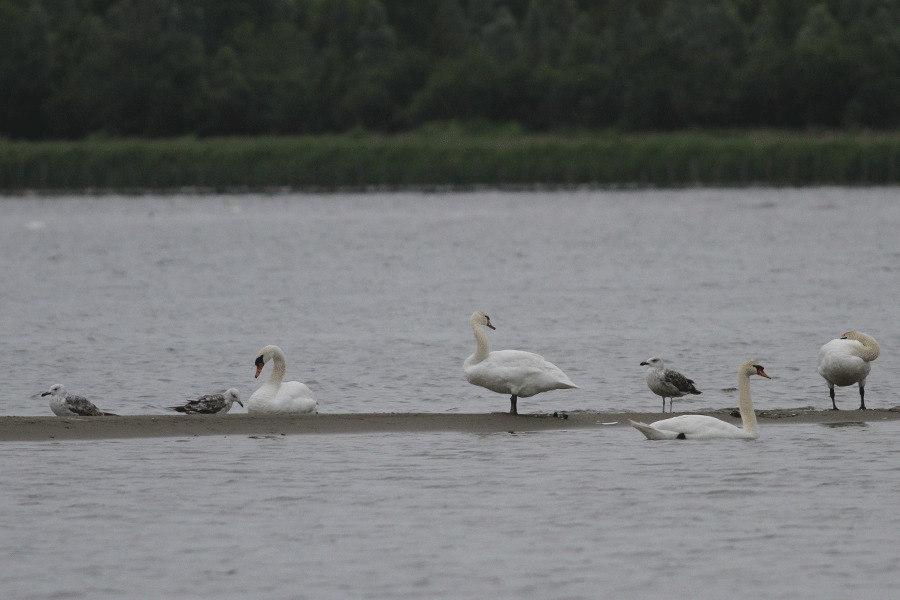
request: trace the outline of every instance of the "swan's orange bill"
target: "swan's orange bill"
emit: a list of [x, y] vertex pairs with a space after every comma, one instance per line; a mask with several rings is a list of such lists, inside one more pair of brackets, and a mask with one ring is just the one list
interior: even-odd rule
[[759, 368], [757, 370], [758, 375], [762, 376], [763, 377], [771, 379], [771, 377], [765, 373], [763, 369]]
[[256, 373], [254, 377], [257, 378], [261, 372], [264, 366], [264, 364], [259, 364], [257, 367]]

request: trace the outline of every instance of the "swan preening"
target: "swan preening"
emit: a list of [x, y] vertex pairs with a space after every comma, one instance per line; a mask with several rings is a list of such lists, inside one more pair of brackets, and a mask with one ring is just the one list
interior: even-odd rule
[[835, 401], [835, 385], [843, 387], [856, 383], [859, 387], [860, 401], [860, 410], [865, 410], [864, 393], [865, 382], [871, 368], [870, 363], [878, 358], [881, 349], [875, 339], [868, 335], [857, 331], [844, 333], [841, 338], [832, 340], [821, 347], [818, 359], [818, 373], [825, 379], [829, 389], [833, 405], [833, 410], [838, 410]]
[[672, 412], [672, 402], [675, 397], [681, 397], [687, 394], [701, 394], [702, 392], [696, 389], [693, 381], [687, 378], [680, 373], [669, 369], [665, 369], [664, 362], [661, 358], [654, 357], [640, 363], [641, 366], [647, 366], [646, 378], [647, 384], [651, 391], [663, 398], [663, 412], [665, 412], [665, 398], [670, 398], [670, 412]]
[[751, 360], [741, 364], [738, 371], [738, 383], [741, 415], [743, 423], [743, 429], [716, 418], [703, 415], [682, 415], [648, 424], [633, 421], [629, 422], [649, 439], [755, 439], [759, 437], [758, 426], [750, 395], [749, 376], [754, 375], [770, 378], [758, 362]]
[[255, 360], [256, 370], [255, 378], [259, 376], [265, 366], [270, 360], [274, 362], [273, 370], [268, 379], [250, 398], [246, 407], [249, 414], [303, 413], [317, 413], [318, 404], [311, 390], [304, 384], [296, 381], [282, 382], [286, 371], [285, 355], [279, 347], [273, 345], [269, 345], [260, 350]]
[[195, 400], [190, 401], [180, 406], [168, 407], [177, 412], [188, 414], [218, 414], [223, 415], [229, 412], [235, 401], [243, 407], [239, 395], [238, 390], [234, 388], [230, 388], [224, 393], [205, 395], [201, 396]]
[[510, 414], [517, 415], [517, 397], [529, 397], [539, 393], [552, 390], [578, 388], [560, 369], [539, 355], [529, 352], [514, 350], [490, 351], [488, 339], [482, 325], [495, 329], [487, 315], [481, 311], [476, 311], [471, 318], [471, 324], [477, 343], [477, 351], [465, 360], [463, 368], [468, 382], [501, 394], [510, 394]]
[[49, 391], [42, 393], [41, 396], [51, 396], [49, 405], [53, 413], [59, 416], [117, 416], [114, 414], [101, 411], [92, 403], [82, 396], [68, 394], [65, 388], [62, 384], [55, 384], [50, 387]]

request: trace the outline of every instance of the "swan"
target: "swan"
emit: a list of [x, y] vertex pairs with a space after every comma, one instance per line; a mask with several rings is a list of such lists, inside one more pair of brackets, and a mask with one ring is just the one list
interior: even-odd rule
[[465, 360], [463, 367], [466, 378], [469, 383], [483, 387], [498, 393], [511, 394], [510, 415], [517, 415], [517, 398], [530, 396], [552, 390], [578, 388], [558, 367], [536, 354], [517, 350], [490, 351], [488, 338], [481, 326], [485, 325], [491, 329], [495, 329], [487, 315], [481, 311], [476, 311], [471, 318], [471, 323], [477, 343], [477, 351]]
[[630, 424], [640, 431], [649, 439], [755, 439], [759, 437], [758, 425], [750, 394], [749, 376], [754, 374], [770, 379], [759, 362], [751, 360], [741, 364], [738, 371], [740, 410], [743, 423], [743, 429], [719, 419], [703, 415], [682, 415], [654, 422], [650, 425], [629, 420]]
[[82, 396], [68, 394], [65, 388], [62, 384], [55, 384], [50, 387], [48, 391], [41, 394], [42, 397], [47, 396], [51, 396], [49, 405], [53, 413], [59, 416], [118, 416], [114, 414], [101, 411], [92, 403]]
[[317, 413], [318, 404], [312, 392], [305, 384], [295, 381], [282, 383], [286, 369], [285, 355], [279, 347], [272, 345], [268, 345], [260, 350], [255, 360], [255, 364], [257, 368], [255, 377], [259, 376], [267, 362], [274, 360], [273, 370], [268, 379], [261, 387], [252, 394], [246, 407], [249, 414], [297, 413]]
[[170, 407], [169, 408], [177, 412], [188, 414], [218, 414], [223, 415], [229, 412], [234, 402], [238, 402], [243, 408], [243, 404], [240, 400], [238, 390], [234, 388], [230, 388], [226, 392], [217, 394], [204, 395], [183, 405]]
[[640, 363], [641, 366], [647, 366], [646, 377], [647, 384], [652, 392], [662, 397], [663, 401], [663, 413], [665, 413], [665, 401], [666, 397], [670, 398], [670, 412], [672, 412], [672, 402], [675, 397], [681, 397], [689, 393], [696, 395], [703, 393], [696, 389], [692, 380], [673, 370], [665, 369], [663, 359], [654, 357]]
[[840, 339], [831, 340], [820, 348], [818, 360], [818, 373], [825, 379], [828, 386], [833, 405], [833, 410], [838, 410], [835, 403], [834, 385], [843, 387], [857, 383], [859, 387], [860, 405], [859, 410], [865, 410], [864, 395], [865, 382], [871, 368], [870, 363], [878, 358], [881, 349], [875, 339], [868, 335], [857, 331], [851, 331], [842, 335]]

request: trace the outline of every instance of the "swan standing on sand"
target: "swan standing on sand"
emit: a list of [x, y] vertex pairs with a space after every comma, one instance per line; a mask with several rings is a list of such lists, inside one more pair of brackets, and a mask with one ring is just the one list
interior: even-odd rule
[[703, 415], [682, 415], [655, 422], [649, 425], [629, 420], [630, 424], [640, 431], [649, 439], [755, 439], [759, 437], [758, 425], [750, 396], [749, 377], [754, 374], [770, 379], [759, 362], [750, 360], [741, 364], [738, 373], [740, 412], [743, 423], [743, 429], [716, 418]]
[[101, 411], [92, 403], [82, 396], [68, 394], [64, 386], [60, 384], [54, 384], [48, 391], [41, 394], [42, 397], [47, 396], [51, 396], [49, 405], [53, 413], [59, 416], [118, 416], [112, 413], [108, 413]]
[[243, 407], [237, 388], [232, 388], [223, 393], [217, 394], [204, 395], [181, 406], [168, 407], [177, 412], [188, 414], [218, 414], [223, 415], [229, 412], [235, 401]]
[[844, 333], [840, 339], [831, 340], [820, 348], [818, 361], [818, 372], [826, 381], [829, 388], [834, 410], [838, 410], [835, 403], [835, 385], [843, 387], [858, 383], [861, 403], [858, 410], [865, 410], [864, 395], [865, 382], [871, 368], [870, 363], [878, 358], [881, 349], [875, 339], [868, 335], [855, 331]]
[[255, 362], [257, 368], [255, 377], [259, 376], [265, 364], [274, 359], [273, 370], [265, 384], [256, 391], [250, 398], [246, 407], [249, 414], [303, 413], [317, 413], [318, 403], [310, 389], [305, 384], [295, 381], [282, 383], [286, 369], [285, 356], [281, 349], [273, 345], [268, 345], [259, 352]]
[[663, 413], [665, 413], [665, 399], [670, 397], [670, 412], [672, 412], [672, 402], [675, 397], [681, 397], [687, 394], [701, 395], [703, 393], [696, 389], [692, 380], [688, 379], [678, 372], [664, 368], [664, 361], [660, 358], [654, 357], [640, 363], [641, 366], [647, 366], [646, 377], [647, 384], [651, 391], [663, 398]]
[[579, 388], [560, 369], [537, 354], [516, 350], [490, 351], [489, 342], [482, 325], [495, 329], [487, 315], [481, 311], [476, 311], [471, 318], [471, 323], [477, 343], [477, 351], [464, 361], [464, 372], [468, 382], [488, 389], [497, 393], [510, 394], [510, 415], [517, 415], [517, 397], [529, 397], [539, 393], [557, 389]]

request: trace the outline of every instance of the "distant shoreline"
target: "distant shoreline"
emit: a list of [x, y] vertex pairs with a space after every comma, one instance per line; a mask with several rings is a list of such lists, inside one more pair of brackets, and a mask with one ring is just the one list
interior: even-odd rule
[[[512, 416], [505, 413], [470, 414], [392, 413], [329, 414], [278, 416], [263, 416], [240, 414], [219, 416], [211, 415], [145, 415], [110, 417], [0, 417], [0, 442], [119, 439], [159, 437], [189, 437], [214, 435], [271, 436], [306, 434], [352, 434], [433, 432], [496, 433], [598, 428], [628, 425], [628, 420], [651, 422], [670, 416], [659, 413], [609, 413], [575, 412], [557, 416], [542, 414]], [[764, 437], [766, 426], [777, 424], [802, 424], [819, 423], [829, 425], [900, 420], [900, 411], [891, 409], [822, 411], [778, 409], [757, 411]], [[730, 415], [730, 410], [702, 413], [737, 424], [741, 421]]]
[[608, 133], [491, 135], [409, 133], [394, 135], [346, 135], [149, 139], [96, 139], [81, 141], [0, 141], [0, 195], [112, 194], [176, 194], [310, 192], [315, 193], [408, 190], [434, 191], [492, 189], [510, 190], [715, 187], [857, 185], [895, 185], [900, 182], [900, 132], [801, 132], [786, 130], [733, 130], [630, 134]]

